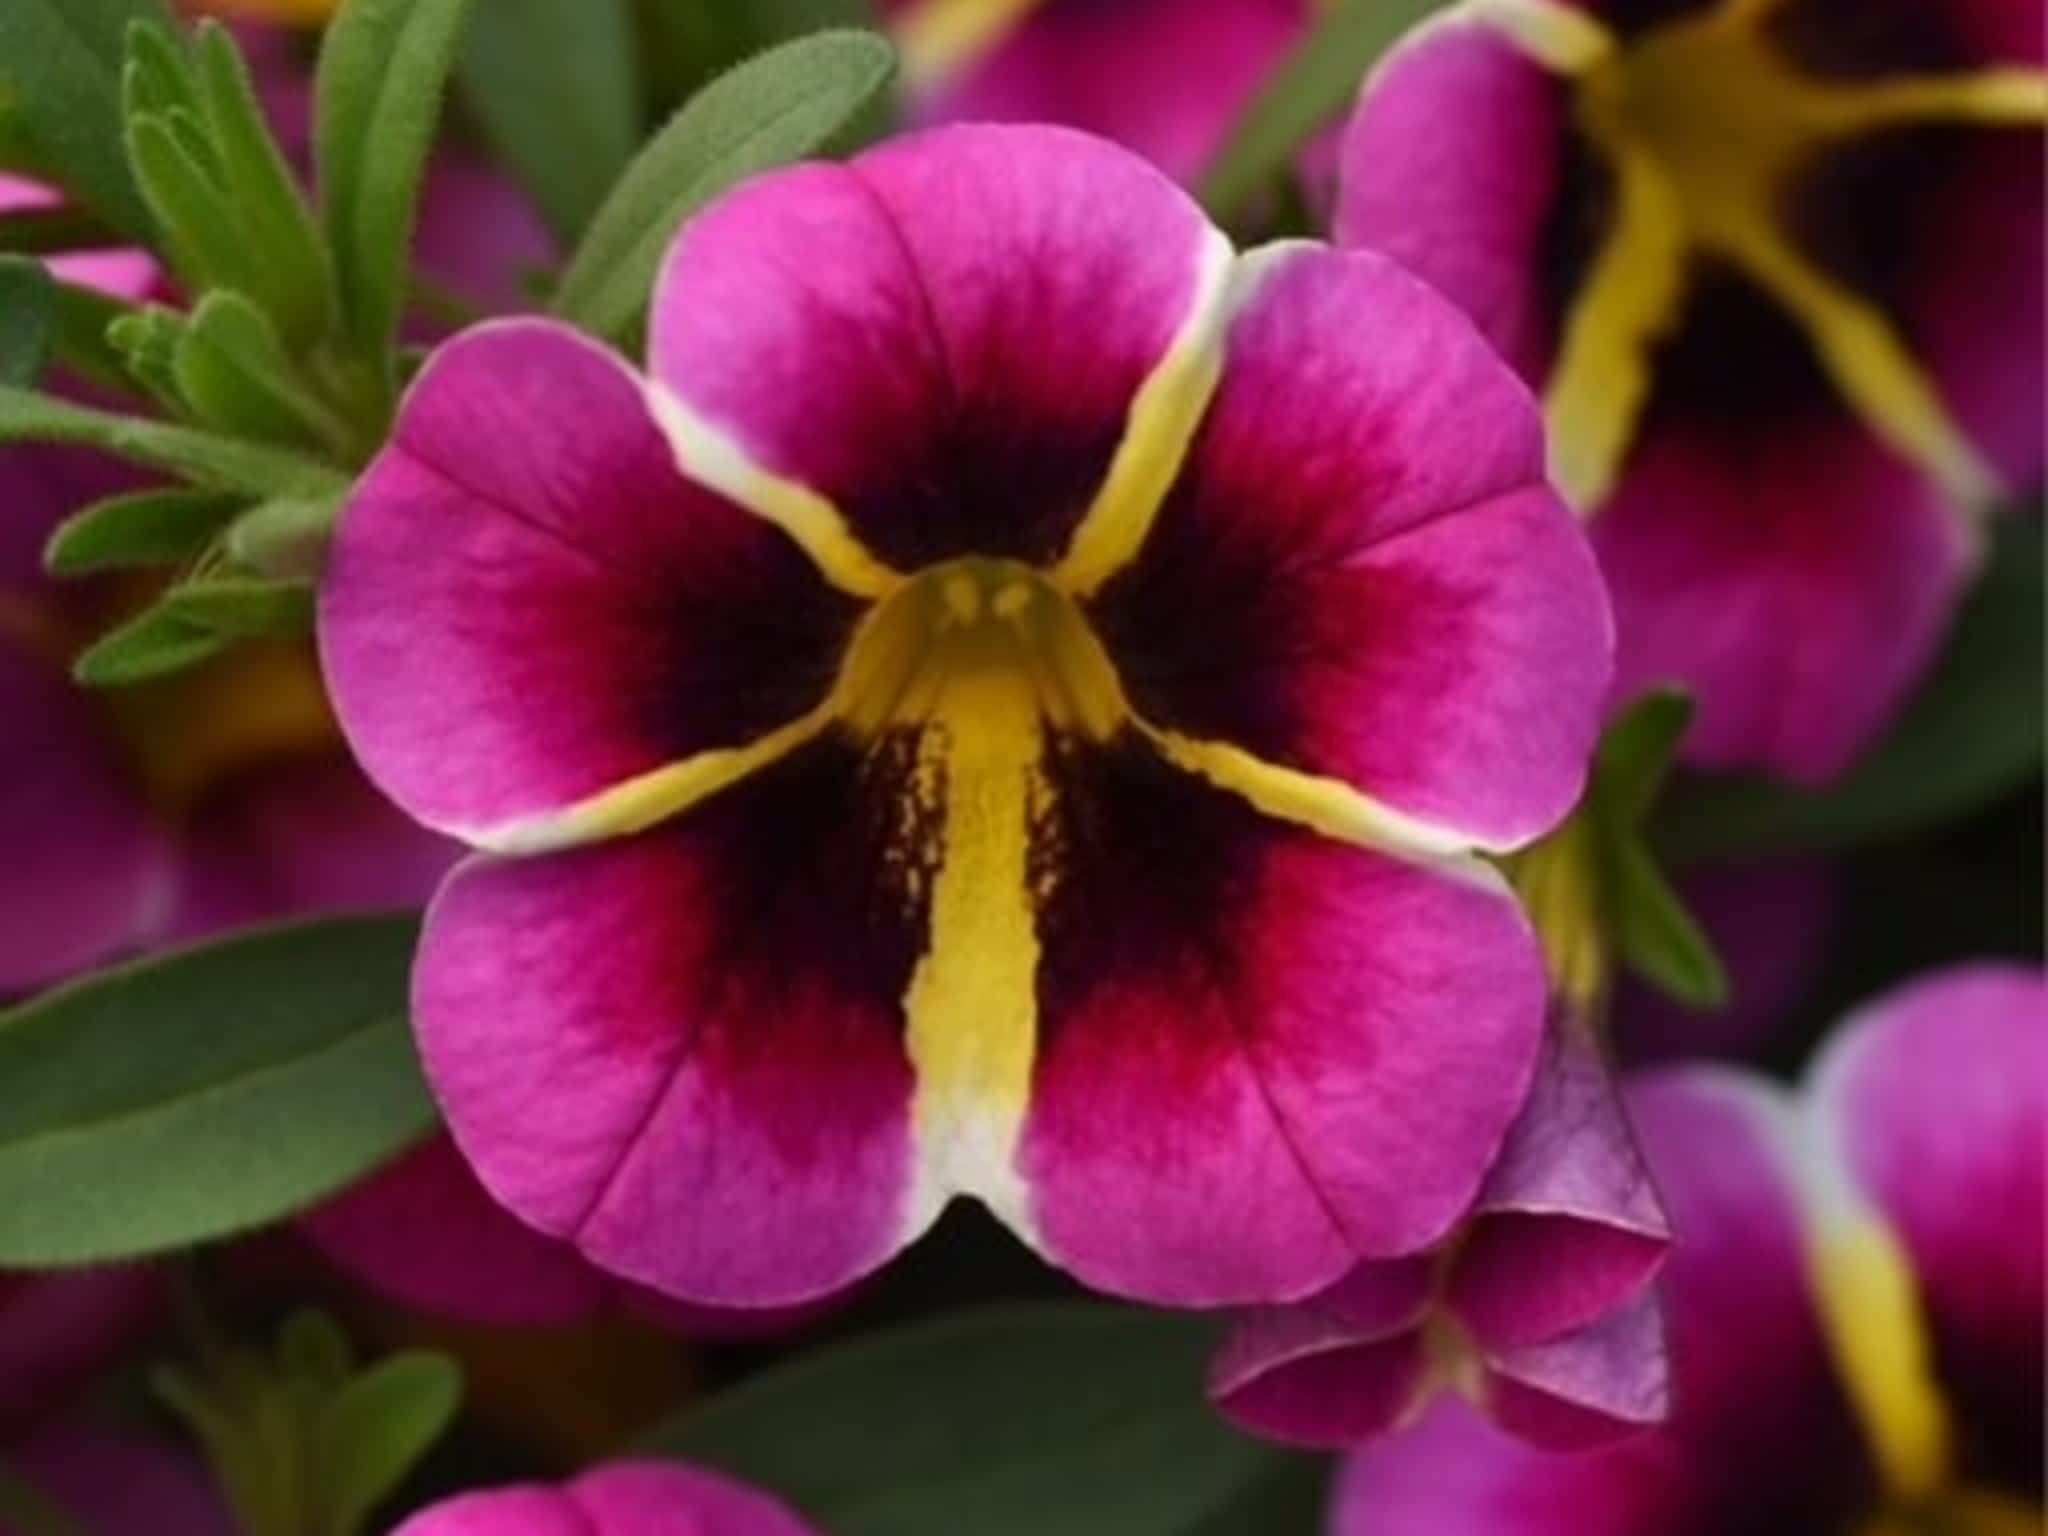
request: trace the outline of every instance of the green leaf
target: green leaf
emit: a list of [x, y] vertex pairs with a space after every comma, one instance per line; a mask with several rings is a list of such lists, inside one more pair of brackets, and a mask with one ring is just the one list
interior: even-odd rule
[[888, 42], [870, 33], [832, 30], [783, 45], [721, 76], [689, 102], [639, 155], [603, 207], [569, 265], [554, 301], [556, 313], [597, 333], [616, 338], [628, 333], [646, 309], [662, 257], [685, 219], [707, 203], [749, 177], [825, 150], [875, 101], [894, 75], [894, 54]]
[[224, 491], [150, 490], [100, 500], [65, 520], [47, 542], [43, 562], [53, 574], [67, 575], [112, 569], [179, 563], [196, 555], [234, 518], [246, 499]]
[[130, 118], [126, 129], [129, 159], [156, 221], [170, 264], [194, 291], [215, 287], [254, 287], [263, 255], [239, 236], [231, 201], [205, 162], [205, 149], [178, 133], [174, 116], [143, 114]]
[[59, 309], [56, 351], [59, 362], [72, 373], [111, 392], [132, 391], [134, 382], [121, 356], [108, 337], [113, 324], [135, 312], [131, 306], [98, 291], [73, 284], [58, 283]]
[[1649, 692], [1632, 701], [1606, 728], [1598, 745], [1593, 778], [1603, 815], [1623, 828], [1639, 827], [1655, 805], [1669, 774], [1675, 754], [1695, 714], [1692, 697], [1681, 690], [1662, 689]]
[[1633, 837], [1612, 847], [1605, 874], [1617, 948], [1623, 963], [1676, 1000], [1696, 1010], [1715, 1010], [1727, 1005], [1729, 980], [1712, 946], [1665, 879], [1648, 847]]
[[202, 431], [87, 408], [30, 391], [0, 386], [0, 443], [35, 441], [72, 443], [101, 448], [120, 457], [186, 477], [199, 484], [258, 496], [322, 496], [336, 493], [346, 485], [345, 478], [328, 466], [295, 454]]
[[1342, 0], [1313, 27], [1263, 85], [1230, 133], [1221, 152], [1202, 176], [1198, 195], [1215, 217], [1226, 220], [1238, 213], [1250, 198], [1284, 178], [1309, 139], [1348, 110], [1375, 64], [1406, 31], [1440, 8], [1446, 0]]
[[344, 500], [340, 494], [318, 498], [282, 498], [261, 503], [236, 519], [226, 532], [224, 550], [234, 565], [262, 575], [304, 582], [316, 581], [323, 570], [328, 546]]
[[158, 605], [100, 637], [72, 660], [71, 674], [81, 685], [93, 688], [118, 688], [149, 682], [191, 668], [219, 654], [233, 642], [231, 636], [177, 617]]
[[724, 1469], [773, 1489], [836, 1536], [1182, 1536], [1225, 1507], [1283, 1453], [1226, 1429], [1206, 1403], [1202, 1380], [1213, 1331], [1199, 1318], [1083, 1302], [984, 1308], [860, 1339], [763, 1374], [652, 1436], [646, 1448]]
[[234, 640], [281, 633], [305, 633], [312, 628], [314, 609], [312, 588], [304, 582], [247, 577], [218, 577], [175, 587], [158, 606], [169, 618]]
[[266, 930], [123, 967], [56, 990], [0, 1017], [0, 1265], [27, 1268], [78, 1265], [144, 1257], [237, 1234], [304, 1210], [430, 1132], [435, 1115], [414, 1056], [405, 1011], [416, 919], [349, 918]]
[[346, 328], [359, 354], [379, 368], [387, 389], [395, 387], [391, 354], [405, 298], [419, 190], [439, 121], [445, 88], [468, 19], [471, 0], [348, 0], [328, 28], [317, 71], [316, 158], [321, 203]]
[[127, 27], [137, 20], [173, 25], [164, 0], [5, 0], [0, 5], [0, 90], [7, 95], [21, 135], [68, 194], [93, 210], [114, 229], [139, 240], [150, 235], [150, 219], [131, 178], [123, 150], [121, 74]]
[[356, 1378], [328, 1402], [313, 1430], [312, 1463], [321, 1491], [322, 1531], [352, 1536], [451, 1425], [463, 1396], [461, 1372], [447, 1357], [422, 1351], [390, 1356]]
[[334, 318], [333, 280], [320, 233], [290, 165], [267, 124], [246, 63], [227, 31], [209, 20], [197, 29], [197, 84], [242, 237], [261, 258], [258, 287], [251, 289], [291, 348], [304, 349], [324, 336]]
[[1822, 791], [1803, 791], [1750, 776], [1704, 777], [1681, 784], [1668, 799], [1658, 825], [1657, 842], [1673, 860], [1735, 859], [1769, 854], [1835, 852], [1907, 837], [2024, 787], [2041, 773], [2048, 722], [2044, 722], [2044, 556], [2042, 530], [2034, 513], [2024, 512], [2003, 521], [1981, 579], [1966, 600], [1939, 662], [1895, 728], [1839, 784]]
[[277, 1353], [280, 1367], [287, 1377], [305, 1383], [321, 1393], [333, 1392], [349, 1380], [355, 1368], [355, 1354], [346, 1334], [333, 1318], [318, 1310], [308, 1309], [293, 1313], [280, 1328]]
[[551, 228], [567, 243], [579, 236], [637, 147], [639, 84], [635, 71], [629, 0], [584, 0], [573, 8], [554, 0], [491, 0], [476, 16], [459, 66], [464, 91], [499, 158], [517, 175]]
[[0, 385], [31, 386], [39, 378], [57, 336], [60, 319], [58, 287], [42, 263], [22, 256], [0, 256]]
[[173, 376], [180, 395], [200, 423], [231, 434], [269, 439], [296, 446], [327, 447], [339, 454], [348, 450], [351, 429], [323, 405], [304, 384], [280, 336], [262, 309], [231, 289], [209, 291], [188, 318], [173, 357]]

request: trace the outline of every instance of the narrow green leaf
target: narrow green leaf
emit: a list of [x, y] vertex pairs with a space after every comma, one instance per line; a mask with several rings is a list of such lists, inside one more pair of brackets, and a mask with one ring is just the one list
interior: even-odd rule
[[126, 379], [140, 386], [166, 410], [182, 414], [185, 408], [175, 377], [176, 355], [184, 333], [185, 316], [165, 306], [152, 303], [116, 316], [107, 326], [106, 341], [119, 358]]
[[137, 181], [151, 209], [172, 267], [194, 292], [216, 287], [244, 288], [253, 286], [264, 253], [253, 249], [238, 235], [232, 203], [204, 163], [204, 149], [193, 146], [189, 129], [181, 136], [173, 116], [147, 114], [130, 118], [126, 131], [129, 156]]
[[567, 243], [578, 237], [633, 154], [639, 139], [639, 84], [635, 69], [629, 0], [586, 0], [572, 8], [553, 0], [495, 0], [479, 9], [460, 62], [461, 83], [488, 139], [521, 182], [555, 233]]
[[462, 1374], [452, 1360], [434, 1353], [411, 1352], [390, 1357], [358, 1376], [329, 1401], [314, 1428], [312, 1465], [321, 1498], [322, 1530], [341, 1536], [353, 1536], [452, 1424], [462, 1397]]
[[182, 398], [200, 423], [231, 434], [267, 439], [291, 445], [343, 449], [350, 429], [308, 391], [276, 330], [261, 308], [231, 289], [209, 292], [188, 318], [173, 359], [173, 375]]
[[325, 1394], [339, 1388], [348, 1381], [355, 1368], [354, 1351], [345, 1332], [331, 1316], [317, 1310], [308, 1309], [293, 1313], [280, 1328], [277, 1353], [279, 1364], [288, 1377], [304, 1380]]
[[1283, 1453], [1227, 1429], [1208, 1406], [1201, 1386], [1213, 1332], [1201, 1319], [1084, 1303], [991, 1307], [871, 1336], [769, 1371], [651, 1436], [646, 1448], [721, 1468], [772, 1488], [837, 1536], [1177, 1536], [1227, 1507]]
[[60, 322], [58, 287], [42, 263], [24, 256], [0, 256], [0, 384], [21, 387], [33, 385], [41, 374], [56, 339]]
[[1375, 64], [1407, 30], [1441, 7], [1446, 0], [1342, 0], [1311, 29], [1267, 80], [1229, 134], [1225, 146], [1200, 180], [1200, 200], [1217, 218], [1226, 220], [1238, 213], [1250, 198], [1284, 178], [1300, 152], [1317, 132], [1337, 120], [1350, 107]]
[[1661, 689], [1639, 696], [1607, 726], [1598, 745], [1593, 776], [1603, 815], [1622, 828], [1637, 828], [1651, 812], [1668, 777], [1675, 754], [1689, 728], [1695, 712], [1691, 696], [1681, 690]]
[[334, 318], [333, 282], [322, 238], [293, 172], [264, 117], [246, 62], [226, 30], [211, 21], [200, 24], [197, 46], [198, 82], [213, 141], [221, 154], [225, 180], [244, 240], [262, 255], [261, 287], [253, 291], [289, 346], [303, 350], [326, 335]]
[[1733, 859], [1777, 853], [1831, 853], [1904, 838], [2024, 787], [2041, 773], [2048, 721], [2044, 721], [2044, 548], [2039, 517], [2029, 510], [2004, 521], [1980, 581], [1968, 597], [1939, 662], [1893, 730], [1837, 786], [1806, 792], [1745, 775], [1694, 779], [1675, 788], [1659, 818], [1656, 841], [1672, 860]]
[[101, 448], [120, 457], [180, 475], [206, 486], [243, 492], [258, 497], [332, 495], [346, 486], [345, 477], [329, 467], [298, 455], [197, 430], [88, 408], [29, 391], [0, 386], [0, 443], [31, 441], [68, 442]]
[[317, 70], [316, 153], [320, 198], [345, 324], [360, 354], [387, 372], [404, 299], [419, 189], [440, 117], [443, 94], [469, 14], [471, 0], [348, 0], [328, 29]]
[[101, 637], [72, 660], [72, 675], [81, 685], [93, 688], [119, 688], [145, 683], [189, 669], [223, 652], [232, 642], [231, 636], [176, 616], [157, 605]]
[[66, 519], [54, 532], [44, 550], [44, 564], [54, 574], [71, 575], [104, 570], [180, 563], [198, 554], [235, 516], [246, 500], [231, 493], [181, 490], [147, 490], [98, 501]]
[[173, 619], [232, 639], [310, 631], [313, 620], [313, 592], [307, 583], [257, 578], [215, 578], [176, 587], [164, 597], [159, 608]]
[[748, 177], [827, 150], [888, 86], [896, 64], [890, 44], [872, 33], [833, 30], [788, 43], [742, 65], [710, 84], [682, 109], [635, 160], [596, 217], [582, 245], [572, 257], [553, 305], [559, 314], [600, 334], [618, 338], [630, 330], [646, 309], [662, 257], [686, 217]]
[[239, 1233], [304, 1209], [430, 1132], [435, 1117], [412, 1048], [405, 1012], [415, 919], [345, 918], [266, 930], [127, 966], [77, 982], [0, 1017], [0, 1265], [27, 1267], [77, 1265], [151, 1255]]
[[127, 27], [138, 20], [173, 26], [164, 0], [5, 0], [0, 5], [0, 89], [4, 89], [20, 133], [68, 194], [94, 211], [111, 227], [138, 240], [150, 234], [150, 220], [131, 178], [123, 150], [121, 74]]
[[1727, 976], [1713, 948], [1664, 877], [1647, 847], [1640, 840], [1628, 839], [1612, 848], [1605, 875], [1619, 956], [1629, 968], [1679, 1002], [1700, 1011], [1725, 1007], [1729, 988]]

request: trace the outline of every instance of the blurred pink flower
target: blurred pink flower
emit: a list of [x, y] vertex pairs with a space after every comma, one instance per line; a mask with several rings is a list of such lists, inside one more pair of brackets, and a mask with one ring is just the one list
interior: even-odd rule
[[1178, 179], [1190, 182], [1216, 150], [1260, 83], [1305, 31], [1317, 0], [883, 0], [904, 55], [905, 71], [920, 116], [929, 121], [1034, 121], [1064, 124], [1108, 137], [1148, 157]]
[[557, 1489], [531, 1485], [465, 1495], [447, 1501], [400, 1524], [392, 1536], [610, 1536], [822, 1536], [779, 1501], [723, 1476], [676, 1464], [647, 1461], [610, 1463]]
[[1669, 1426], [1594, 1455], [1547, 1456], [1448, 1403], [1409, 1433], [1361, 1450], [1344, 1474], [1333, 1527], [1338, 1536], [1801, 1536], [1817, 1532], [1947, 1531], [2016, 1536], [2042, 1528], [2044, 1128], [2048, 1128], [2048, 986], [2039, 972], [1985, 965], [1939, 973], [1877, 1001], [1844, 1024], [1796, 1098], [1758, 1076], [1723, 1068], [1671, 1068], [1637, 1080], [1628, 1097], [1678, 1238], [1665, 1276], [1677, 1410]]
[[2048, 116], [2042, 6], [2031, 0], [1469, 0], [1414, 32], [1370, 78], [1347, 140], [1337, 230], [1341, 242], [1383, 249], [1467, 309], [1547, 400], [1555, 477], [1587, 517], [1614, 595], [1620, 639], [1617, 697], [1676, 681], [1699, 695], [1686, 757], [1708, 769], [1756, 768], [1806, 783], [1833, 779], [1882, 731], [1925, 671], [1975, 566], [1988, 502], [2039, 485], [2043, 462], [2043, 294], [2048, 251], [2041, 124]]

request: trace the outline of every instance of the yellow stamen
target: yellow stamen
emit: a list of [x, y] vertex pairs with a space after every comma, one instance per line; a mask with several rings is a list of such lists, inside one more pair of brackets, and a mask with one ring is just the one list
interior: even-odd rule
[[957, 78], [999, 46], [1044, 0], [918, 0], [896, 19], [891, 27], [906, 82], [915, 90], [925, 90]]
[[1221, 378], [1224, 339], [1231, 316], [1241, 308], [1286, 249], [1274, 246], [1236, 259], [1227, 238], [1213, 229], [1204, 231], [1190, 309], [1171, 345], [1135, 396], [1121, 440], [1107, 476], [1054, 571], [1054, 580], [1078, 597], [1092, 594], [1135, 558], [1175, 480]]
[[1543, 947], [1552, 994], [1567, 1003], [1574, 1019], [1591, 1020], [1600, 1016], [1612, 978], [1613, 958], [1608, 940], [1600, 878], [1597, 830], [1593, 818], [1581, 809], [1561, 826], [1514, 858], [1508, 866], [1511, 879]]
[[856, 597], [879, 598], [896, 589], [905, 579], [862, 545], [837, 507], [812, 488], [772, 472], [757, 463], [734, 438], [666, 389], [650, 384], [647, 394], [652, 415], [666, 436], [682, 473], [781, 529], [809, 556], [829, 584]]
[[1946, 121], [1994, 126], [2025, 126], [2048, 120], [2048, 71], [2005, 67], [1964, 75], [1898, 78], [1852, 87], [1816, 87], [1810, 110], [1817, 129], [1839, 136], [1855, 136], [1890, 127]]

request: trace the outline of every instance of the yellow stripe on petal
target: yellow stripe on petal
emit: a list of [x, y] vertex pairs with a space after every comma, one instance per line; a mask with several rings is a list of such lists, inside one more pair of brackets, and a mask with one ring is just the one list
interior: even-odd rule
[[1874, 433], [1934, 477], [1952, 499], [1965, 508], [1980, 508], [1998, 495], [1998, 480], [1944, 406], [1933, 384], [1884, 314], [1811, 262], [1773, 227], [1759, 223], [1717, 233], [1716, 241], [1751, 279], [1783, 306], [1807, 336], [1828, 375]]
[[2025, 126], [2048, 121], [2048, 70], [2005, 68], [1957, 75], [1891, 79], [1860, 86], [1815, 85], [1807, 110], [1820, 130], [1848, 137], [1890, 127], [1945, 121], [1993, 126]]
[[890, 27], [900, 56], [905, 81], [915, 90], [923, 91], [958, 78], [999, 46], [1044, 0], [914, 0]]
[[1822, 1216], [1808, 1259], [1824, 1329], [1836, 1367], [1859, 1418], [1884, 1487], [1895, 1501], [1909, 1505], [1933, 1496], [1948, 1480], [1952, 1451], [1946, 1407], [1934, 1374], [1932, 1348], [1914, 1270], [1898, 1238], [1874, 1215], [1858, 1211]]
[[1483, 842], [1467, 833], [1421, 820], [1389, 807], [1344, 782], [1271, 763], [1230, 743], [1195, 738], [1134, 720], [1136, 726], [1168, 762], [1222, 790], [1237, 795], [1261, 813], [1341, 842], [1371, 849], [1485, 887], [1506, 891], [1506, 882], [1495, 868], [1473, 854]]
[[229, 19], [277, 22], [307, 26], [325, 24], [339, 8], [342, 0], [196, 0], [195, 8], [202, 13]]
[[930, 882], [928, 946], [906, 993], [907, 1048], [918, 1079], [913, 1117], [924, 1179], [940, 1187], [973, 1192], [1021, 1230], [1029, 1230], [1026, 1194], [1014, 1164], [1029, 1100], [1037, 1031], [1037, 978], [1040, 950], [1031, 875], [1033, 826], [1049, 794], [1040, 766], [1044, 747], [1037, 698], [1027, 679], [1007, 670], [967, 668], [950, 672], [920, 737], [912, 796], [919, 810], [936, 817], [936, 869]]
[[454, 836], [480, 850], [504, 856], [534, 855], [632, 835], [666, 821], [777, 761], [818, 736], [836, 717], [829, 703], [803, 717], [740, 746], [707, 750], [643, 774], [560, 810], [526, 820], [489, 827], [447, 830]]
[[1221, 378], [1225, 338], [1230, 318], [1249, 300], [1266, 274], [1296, 247], [1275, 245], [1237, 259], [1225, 235], [1205, 226], [1189, 313], [1162, 359], [1138, 390], [1106, 479], [1053, 572], [1055, 582], [1078, 597], [1092, 594], [1135, 558], [1177, 476]]
[[1581, 75], [1609, 58], [1617, 46], [1613, 35], [1590, 13], [1552, 0], [1467, 0], [1447, 14], [1446, 20], [1468, 19], [1497, 31], [1520, 52], [1557, 74]]
[[1564, 497], [1584, 513], [1596, 509], [1610, 494], [1630, 450], [1652, 389], [1655, 348], [1679, 323], [1687, 284], [1688, 234], [1677, 192], [1650, 157], [1631, 150], [1616, 153], [1616, 209], [1614, 226], [1567, 315], [1560, 358], [1545, 391], [1552, 475]]
[[647, 386], [651, 414], [666, 437], [682, 474], [782, 529], [806, 553], [831, 585], [853, 596], [870, 599], [885, 596], [902, 584], [904, 577], [864, 547], [839, 511], [827, 498], [803, 484], [773, 473], [755, 461], [731, 434], [709, 421], [677, 396], [658, 385]]

